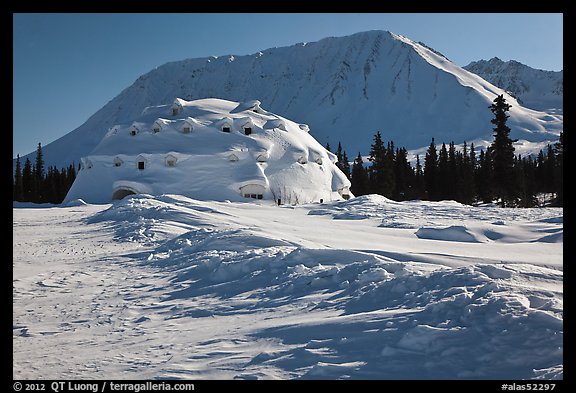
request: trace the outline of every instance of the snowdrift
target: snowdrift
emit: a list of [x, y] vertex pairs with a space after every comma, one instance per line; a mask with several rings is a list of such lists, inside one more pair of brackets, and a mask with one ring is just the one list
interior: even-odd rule
[[[170, 312], [173, 319], [225, 317], [242, 313], [247, 309], [272, 310], [300, 305], [307, 310], [307, 318], [261, 329], [251, 334], [251, 339], [281, 341], [280, 348], [255, 352], [244, 365], [247, 369], [278, 368], [305, 379], [483, 379], [534, 378], [541, 374], [558, 377], [562, 356], [562, 301], [549, 284], [562, 283], [562, 272], [552, 268], [525, 263], [476, 263], [454, 266], [432, 263], [407, 252], [397, 255], [379, 251], [306, 246], [279, 233], [267, 230], [266, 225], [212, 226], [206, 220], [210, 215], [226, 222], [234, 216], [225, 204], [206, 204], [181, 197], [165, 196], [156, 199], [143, 196], [130, 198], [93, 217], [90, 222], [112, 219], [122, 238], [159, 245], [145, 255], [146, 264], [172, 273], [172, 289], [167, 292], [166, 305], [179, 304]], [[319, 209], [313, 205], [305, 207], [311, 218], [331, 217], [324, 228], [329, 229], [331, 220], [356, 222], [375, 221], [377, 228], [412, 232], [417, 245], [406, 246], [412, 250], [426, 250], [428, 241], [450, 242], [463, 249], [467, 243], [520, 244], [527, 240], [538, 241], [542, 232], [562, 233], [558, 216], [532, 220], [529, 212], [509, 210], [504, 223], [501, 209], [475, 209], [453, 202], [418, 202], [398, 203], [377, 195], [369, 195], [348, 201], [328, 203]], [[157, 226], [169, 218], [188, 228], [176, 237], [163, 241]], [[416, 229], [424, 211], [435, 214], [436, 226]], [[480, 235], [497, 226], [503, 236], [490, 239]], [[527, 288], [524, 284], [537, 278], [549, 283], [542, 287]], [[201, 306], [191, 299], [222, 299], [220, 303]], [[462, 217], [465, 212], [470, 217], [464, 225], [444, 225]], [[398, 224], [384, 227], [377, 225], [380, 219], [394, 220]], [[392, 209], [400, 213], [393, 218], [387, 216]], [[453, 253], [444, 257], [447, 261], [456, 258]], [[509, 220], [521, 221], [512, 225]]]

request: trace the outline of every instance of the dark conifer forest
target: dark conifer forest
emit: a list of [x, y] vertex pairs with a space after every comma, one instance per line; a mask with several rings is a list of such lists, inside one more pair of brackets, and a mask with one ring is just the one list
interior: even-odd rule
[[[350, 171], [344, 173], [350, 176], [352, 185], [351, 190], [355, 196], [376, 193], [397, 201], [410, 200], [453, 200], [465, 204], [478, 204], [496, 202], [502, 206], [513, 207], [535, 207], [541, 205], [537, 196], [545, 194], [551, 195], [547, 203], [554, 206], [563, 206], [563, 172], [564, 144], [562, 132], [557, 143], [548, 146], [545, 151], [540, 150], [538, 157], [515, 155], [513, 143], [509, 136], [510, 130], [506, 125], [507, 113], [510, 107], [502, 96], [498, 96], [489, 108], [494, 113], [494, 142], [485, 149], [478, 150], [473, 144], [468, 145], [466, 141], [462, 141], [462, 147], [457, 149], [454, 141], [443, 141], [439, 147], [433, 137], [424, 157], [417, 156], [414, 164], [410, 164], [405, 147], [396, 147], [393, 141], [386, 141], [380, 130], [374, 135], [367, 163], [359, 152], [355, 158]], [[347, 154], [339, 142], [337, 154], [339, 160]]]
[[64, 168], [58, 169], [54, 165], [45, 169], [41, 144], [39, 143], [37, 148], [35, 161], [32, 164], [28, 158], [22, 166], [19, 155], [17, 155], [15, 172], [13, 178], [13, 200], [22, 202], [47, 203], [58, 204], [62, 202], [76, 177], [76, 169], [73, 163]]
[[[498, 96], [489, 108], [494, 114], [493, 143], [485, 149], [479, 149], [463, 140], [462, 147], [457, 149], [454, 141], [442, 141], [441, 146], [433, 137], [423, 158], [417, 155], [411, 164], [406, 148], [396, 146], [393, 141], [385, 141], [384, 132], [375, 132], [367, 161], [358, 152], [351, 165], [347, 154], [339, 141], [336, 151], [337, 165], [351, 181], [351, 190], [354, 195], [379, 194], [396, 201], [413, 200], [453, 200], [468, 205], [497, 202], [504, 207], [535, 207], [543, 204], [538, 200], [538, 195], [550, 195], [546, 203], [555, 206], [563, 206], [563, 170], [564, 144], [562, 132], [558, 142], [540, 151], [537, 157], [516, 155], [506, 122], [510, 106], [502, 96]], [[41, 145], [39, 142], [34, 163], [27, 159], [23, 164], [17, 155], [13, 184], [13, 201], [60, 204], [77, 176], [74, 162], [65, 168], [45, 167]], [[325, 148], [330, 151], [330, 145]]]

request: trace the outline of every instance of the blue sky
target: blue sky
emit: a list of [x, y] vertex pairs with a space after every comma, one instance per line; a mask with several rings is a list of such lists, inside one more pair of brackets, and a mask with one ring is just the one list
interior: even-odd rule
[[563, 15], [543, 13], [495, 14], [486, 13], [364, 14], [332, 13], [328, 14], [96, 14], [13, 14], [13, 156], [26, 154], [36, 149], [38, 141], [44, 146], [76, 128], [141, 75], [166, 62], [204, 56], [233, 54], [238, 55], [250, 54], [264, 49], [314, 41], [330, 36], [343, 36], [366, 30], [388, 30], [422, 42], [440, 52], [462, 67], [473, 60], [488, 59], [496, 56], [504, 60], [516, 60], [535, 68], [557, 71], [563, 69]]

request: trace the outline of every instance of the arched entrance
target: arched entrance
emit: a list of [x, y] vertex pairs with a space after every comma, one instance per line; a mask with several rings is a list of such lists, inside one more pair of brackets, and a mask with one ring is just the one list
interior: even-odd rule
[[131, 195], [148, 194], [152, 194], [153, 191], [148, 185], [137, 182], [125, 180], [114, 181], [112, 188], [113, 191], [112, 196], [112, 200], [120, 200], [126, 197]]
[[240, 188], [240, 192], [242, 196], [246, 198], [263, 199], [263, 196], [266, 190], [264, 186], [257, 184], [247, 184], [241, 187]]
[[130, 189], [124, 188], [119, 188], [115, 190], [112, 196], [112, 200], [120, 200], [124, 198], [129, 195], [134, 195], [137, 193], [136, 192]]

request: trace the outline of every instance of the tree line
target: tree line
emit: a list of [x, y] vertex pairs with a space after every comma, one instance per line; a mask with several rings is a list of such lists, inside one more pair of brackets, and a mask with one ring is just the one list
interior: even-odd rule
[[461, 149], [457, 149], [453, 141], [438, 148], [433, 137], [423, 159], [417, 154], [414, 168], [408, 160], [407, 150], [403, 147], [397, 148], [392, 140], [384, 144], [381, 133], [377, 132], [374, 136], [367, 164], [359, 152], [350, 168], [345, 152], [339, 142], [337, 153], [338, 166], [351, 181], [351, 192], [357, 196], [374, 193], [397, 201], [408, 200], [454, 200], [464, 204], [490, 203], [496, 201], [502, 206], [519, 207], [534, 207], [539, 205], [537, 195], [544, 193], [554, 194], [552, 205], [563, 206], [563, 160], [564, 150], [563, 133], [560, 134], [559, 142], [548, 146], [545, 152], [541, 150], [536, 158], [514, 154], [513, 140], [509, 138], [510, 128], [506, 126], [507, 115], [510, 105], [506, 103], [504, 97], [500, 94], [489, 108], [495, 116], [491, 121], [494, 125], [494, 140], [490, 146], [477, 152], [473, 143], [469, 147], [465, 141]]
[[[510, 106], [500, 94], [489, 108], [493, 112], [494, 140], [490, 146], [477, 152], [474, 144], [468, 145], [464, 141], [462, 149], [457, 149], [453, 141], [438, 148], [433, 137], [422, 161], [417, 154], [414, 168], [409, 161], [406, 147], [396, 147], [393, 141], [384, 142], [379, 131], [374, 135], [367, 164], [359, 152], [351, 166], [346, 152], [339, 143], [336, 151], [337, 165], [351, 181], [351, 192], [357, 196], [374, 193], [397, 201], [410, 200], [454, 200], [464, 204], [489, 203], [496, 201], [502, 206], [529, 207], [539, 206], [537, 195], [544, 193], [554, 194], [553, 205], [563, 206], [563, 163], [564, 149], [563, 132], [555, 145], [548, 145], [546, 152], [541, 149], [537, 157], [514, 155], [513, 141], [509, 138], [510, 129], [506, 123]], [[54, 165], [45, 170], [41, 144], [39, 142], [34, 164], [27, 158], [22, 168], [18, 154], [13, 179], [13, 201], [60, 204], [75, 180], [77, 172], [74, 163], [58, 170]], [[325, 148], [330, 151], [330, 145]]]
[[77, 172], [74, 164], [70, 164], [67, 168], [61, 168], [59, 171], [56, 166], [51, 166], [45, 169], [41, 144], [38, 143], [35, 160], [32, 164], [28, 157], [22, 167], [20, 155], [17, 155], [15, 172], [13, 178], [13, 200], [21, 202], [46, 203], [59, 204], [63, 201], [68, 191], [72, 185], [76, 177]]

